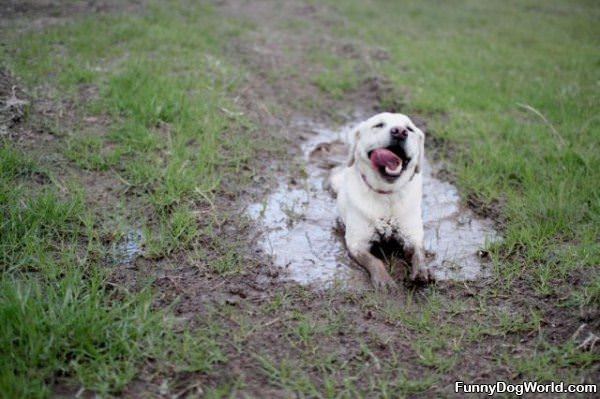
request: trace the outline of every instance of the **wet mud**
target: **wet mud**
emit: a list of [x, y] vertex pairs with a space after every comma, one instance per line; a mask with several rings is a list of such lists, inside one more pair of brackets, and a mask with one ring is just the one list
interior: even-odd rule
[[111, 253], [112, 263], [115, 265], [125, 265], [133, 263], [137, 257], [143, 255], [143, 245], [144, 237], [141, 229], [133, 229], [128, 231], [122, 239], [113, 245]]
[[[277, 186], [262, 202], [250, 204], [246, 212], [256, 223], [259, 232], [256, 243], [259, 250], [270, 256], [274, 264], [286, 270], [285, 276], [298, 283], [326, 286], [337, 284], [348, 287], [363, 288], [368, 286], [367, 274], [350, 260], [346, 252], [338, 220], [334, 197], [327, 189], [326, 181], [332, 167], [343, 163], [347, 153], [345, 137], [352, 125], [333, 130], [316, 125], [298, 122], [294, 127], [302, 139], [302, 169], [293, 176], [280, 177]], [[425, 231], [425, 248], [428, 254], [428, 262], [436, 278], [442, 280], [474, 280], [487, 274], [484, 249], [488, 243], [499, 238], [491, 220], [482, 219], [461, 204], [459, 194], [455, 186], [435, 177], [435, 166], [426, 161], [424, 172], [423, 218]]]

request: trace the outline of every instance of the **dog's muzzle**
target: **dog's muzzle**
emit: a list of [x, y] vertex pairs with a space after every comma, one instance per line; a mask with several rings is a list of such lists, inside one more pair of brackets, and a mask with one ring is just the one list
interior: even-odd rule
[[388, 182], [392, 182], [400, 176], [412, 158], [407, 155], [404, 146], [409, 133], [404, 129], [395, 127], [390, 130], [390, 144], [386, 147], [375, 149], [371, 151], [367, 154], [371, 162], [372, 167]]

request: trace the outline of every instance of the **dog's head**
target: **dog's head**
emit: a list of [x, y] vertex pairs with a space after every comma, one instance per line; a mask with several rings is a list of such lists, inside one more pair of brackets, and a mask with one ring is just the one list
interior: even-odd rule
[[349, 139], [352, 148], [349, 160], [349, 166], [355, 165], [370, 184], [379, 189], [390, 190], [401, 187], [411, 180], [415, 174], [420, 172], [423, 163], [424, 153], [424, 133], [405, 115], [397, 113], [382, 113], [374, 116], [358, 125]]

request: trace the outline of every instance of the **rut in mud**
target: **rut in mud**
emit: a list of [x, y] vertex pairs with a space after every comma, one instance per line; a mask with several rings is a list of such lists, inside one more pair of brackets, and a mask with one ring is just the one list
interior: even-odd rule
[[[333, 130], [301, 120], [291, 126], [303, 140], [301, 147], [302, 151], [301, 169], [286, 177], [280, 177], [276, 188], [263, 202], [250, 204], [248, 214], [258, 225], [257, 244], [260, 250], [270, 256], [275, 264], [287, 271], [286, 277], [301, 284], [313, 284], [329, 286], [333, 284], [356, 288], [368, 287], [367, 275], [355, 266], [346, 252], [336, 216], [335, 200], [326, 188], [326, 181], [331, 168], [344, 162], [347, 152], [345, 137], [352, 124]], [[472, 280], [489, 274], [485, 262], [485, 248], [488, 243], [499, 239], [491, 220], [479, 218], [473, 211], [461, 205], [456, 187], [435, 177], [435, 166], [426, 160], [424, 171], [423, 216], [425, 231], [425, 248], [428, 253], [428, 262], [438, 280]]]

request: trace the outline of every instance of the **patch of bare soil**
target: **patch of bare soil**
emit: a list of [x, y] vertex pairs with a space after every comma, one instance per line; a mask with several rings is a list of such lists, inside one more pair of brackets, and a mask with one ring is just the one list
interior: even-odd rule
[[[73, 129], [86, 130], [99, 135], [105, 134], [110, 125], [106, 118], [98, 117], [87, 117], [82, 111], [82, 105], [96, 97], [95, 87], [86, 86], [81, 88], [76, 98], [55, 98], [49, 95], [45, 97], [40, 95], [34, 96], [28, 93], [23, 83], [6, 69], [0, 69], [0, 138], [6, 138], [32, 158], [40, 157], [46, 161], [47, 171], [61, 191], [67, 193], [66, 182], [79, 182], [85, 189], [85, 195], [90, 209], [97, 210], [97, 215], [106, 214], [105, 209], [116, 208], [120, 194], [126, 189], [125, 184], [109, 171], [91, 171], [82, 169], [64, 157], [63, 152], [67, 133]], [[52, 90], [36, 90], [36, 93], [50, 93]], [[47, 175], [43, 180], [44, 184], [51, 183]]]
[[4, 0], [1, 5], [0, 12], [0, 29], [5, 27], [8, 22], [13, 26], [15, 21], [18, 21], [17, 25], [19, 30], [24, 31], [35, 29], [41, 29], [50, 26], [64, 24], [71, 18], [81, 15], [112, 13], [117, 11], [122, 12], [139, 12], [147, 2], [144, 0], [130, 0], [126, 1], [112, 0], [74, 0], [70, 1], [58, 0]]
[[[390, 83], [376, 73], [372, 65], [375, 60], [388, 57], [384, 50], [369, 48], [357, 42], [344, 42], [328, 35], [321, 35], [322, 31], [333, 25], [344, 22], [323, 5], [307, 5], [301, 2], [286, 1], [278, 2], [277, 7], [267, 1], [246, 1], [225, 0], [218, 3], [225, 17], [249, 21], [255, 25], [255, 30], [230, 44], [230, 54], [255, 72], [247, 84], [247, 89], [242, 91], [242, 99], [249, 109], [264, 109], [263, 104], [269, 100], [279, 104], [276, 118], [286, 123], [295, 118], [310, 118], [316, 122], [346, 121], [358, 111], [396, 111], [402, 105], [402, 98], [382, 108], [382, 100], [387, 98], [393, 91]], [[357, 60], [354, 73], [360, 77], [358, 87], [345, 93], [343, 99], [328, 95], [312, 81], [323, 69], [310, 61], [310, 51], [318, 51], [348, 60]], [[305, 22], [312, 28], [300, 31], [285, 29], [285, 24], [298, 21]]]

